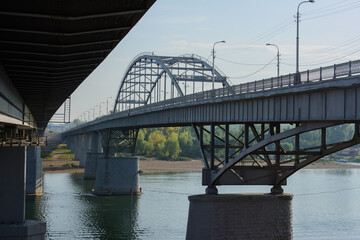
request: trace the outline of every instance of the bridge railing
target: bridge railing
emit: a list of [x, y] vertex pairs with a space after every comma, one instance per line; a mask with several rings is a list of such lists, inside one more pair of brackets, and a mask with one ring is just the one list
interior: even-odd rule
[[[228, 87], [196, 93], [154, 103], [116, 113], [116, 117], [125, 117], [130, 115], [160, 110], [170, 106], [180, 106], [187, 103], [206, 100], [249, 93], [294, 86], [295, 78], [296, 74], [282, 75], [284, 76], [270, 78], [241, 84]], [[304, 84], [314, 82], [328, 80], [360, 74], [360, 60], [357, 60], [325, 67], [300, 72], [301, 80], [300, 84]]]
[[[254, 92], [264, 91], [272, 89], [294, 86], [296, 74], [291, 74], [275, 77], [241, 84], [229, 87], [206, 91], [188, 95], [147, 105], [124, 111], [124, 115], [135, 114], [133, 113], [149, 112], [158, 109], [162, 109], [169, 106], [180, 105], [191, 102], [224, 97]], [[300, 72], [301, 80], [301, 84], [320, 81], [327, 80], [359, 74], [360, 74], [360, 60], [357, 60], [325, 67]]]

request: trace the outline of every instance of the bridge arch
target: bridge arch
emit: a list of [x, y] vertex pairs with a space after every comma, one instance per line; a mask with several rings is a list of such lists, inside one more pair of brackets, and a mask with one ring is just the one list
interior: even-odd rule
[[215, 67], [213, 68], [211, 63], [200, 56], [194, 54], [190, 55], [174, 56], [158, 56], [151, 53], [142, 53], [135, 57], [129, 65], [122, 79], [115, 101], [113, 112], [118, 112], [169, 99], [211, 89], [213, 81], [215, 88], [229, 86], [225, 74]]

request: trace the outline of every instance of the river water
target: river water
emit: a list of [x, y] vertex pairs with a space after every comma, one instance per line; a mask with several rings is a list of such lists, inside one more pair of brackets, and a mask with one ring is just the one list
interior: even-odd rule
[[[129, 239], [130, 196], [112, 196], [100, 197], [90, 194], [95, 182], [90, 180], [83, 180], [81, 174], [58, 173], [44, 175], [44, 194], [40, 197], [26, 197], [26, 218], [47, 221], [47, 239]], [[352, 169], [312, 170], [304, 169], [295, 174], [288, 179], [288, 185], [284, 187], [285, 192], [294, 194], [293, 205], [293, 225], [294, 239], [360, 239], [360, 169]], [[204, 193], [204, 188], [201, 184], [201, 172], [193, 173], [147, 174], [141, 175], [141, 186], [144, 194], [134, 197], [133, 220], [133, 239], [149, 239], [153, 240], [166, 239], [185, 239], [189, 203], [187, 196]], [[233, 193], [268, 192], [270, 188], [261, 186], [228, 186], [219, 188], [219, 193]]]

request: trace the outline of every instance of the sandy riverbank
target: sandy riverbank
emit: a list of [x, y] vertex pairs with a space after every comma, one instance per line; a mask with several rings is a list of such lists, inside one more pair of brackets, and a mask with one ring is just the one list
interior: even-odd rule
[[[200, 172], [203, 165], [201, 160], [181, 161], [164, 161], [152, 159], [147, 160], [140, 160], [140, 169], [147, 173], [166, 172]], [[50, 160], [43, 160], [43, 173], [58, 173], [71, 172], [69, 173], [78, 172], [82, 172], [85, 170], [82, 168], [72, 168], [64, 167], [63, 165], [71, 161], [70, 160], [56, 159]], [[336, 163], [332, 163], [316, 162], [306, 167], [306, 169], [339, 169], [360, 168], [360, 165], [355, 165]], [[77, 163], [79, 161], [74, 161]]]

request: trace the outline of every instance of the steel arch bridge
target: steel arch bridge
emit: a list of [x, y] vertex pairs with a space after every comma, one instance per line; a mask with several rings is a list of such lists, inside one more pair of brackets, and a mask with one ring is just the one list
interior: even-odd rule
[[172, 56], [159, 56], [149, 53], [142, 53], [135, 57], [128, 67], [122, 80], [114, 105], [114, 112], [118, 112], [165, 100], [174, 98], [202, 91], [203, 92], [210, 89], [213, 83], [216, 89], [220, 85], [223, 87], [229, 87], [226, 76], [216, 67], [212, 67], [210, 62], [198, 55], [184, 55], [176, 57]]
[[[215, 193], [217, 185], [272, 185], [271, 193], [281, 193], [288, 177], [304, 167], [325, 156], [360, 143], [360, 60], [301, 72], [301, 84], [296, 84], [294, 74], [196, 93], [192, 93], [213, 80], [218, 85], [228, 86], [226, 79], [220, 71], [214, 69], [214, 75], [209, 63], [194, 55], [178, 57], [159, 57], [152, 55], [140, 55], [131, 63], [121, 85], [114, 110], [120, 108], [122, 111], [97, 120], [71, 131], [70, 135], [82, 135], [96, 130], [101, 135], [105, 156], [110, 157], [120, 153], [134, 153], [139, 129], [146, 127], [192, 126], [195, 132], [204, 164], [202, 184], [208, 186], [207, 193]], [[144, 87], [143, 82], [147, 82], [149, 91], [141, 98], [140, 93], [130, 93], [131, 86]], [[330, 135], [332, 131], [341, 131], [346, 128], [349, 134], [335, 138]], [[168, 99], [165, 88], [170, 84], [174, 89], [174, 99]], [[196, 86], [190, 90], [184, 85], [192, 79], [201, 80], [192, 82]], [[310, 143], [302, 143], [308, 133], [313, 135]], [[188, 66], [189, 62], [196, 65], [187, 71], [181, 64]], [[135, 70], [137, 80], [128, 74]], [[139, 103], [126, 101], [136, 98]], [[151, 72], [144, 66], [150, 66]], [[161, 82], [162, 76], [166, 84]]]

